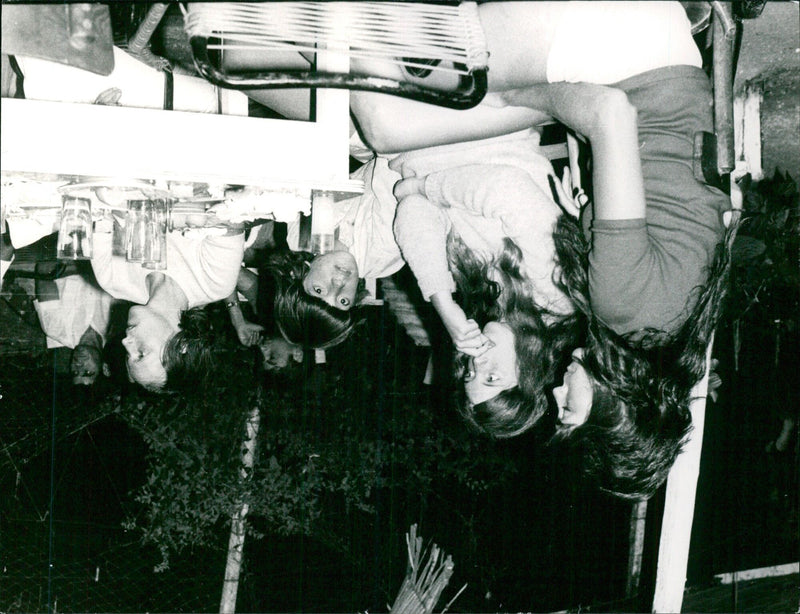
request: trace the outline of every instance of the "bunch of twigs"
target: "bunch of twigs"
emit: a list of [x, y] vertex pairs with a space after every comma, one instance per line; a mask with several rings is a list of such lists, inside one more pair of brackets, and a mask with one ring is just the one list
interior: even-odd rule
[[[396, 600], [390, 610], [391, 614], [431, 614], [452, 575], [454, 568], [452, 557], [443, 553], [436, 544], [432, 544], [428, 553], [423, 553], [422, 538], [416, 535], [417, 524], [411, 526], [406, 536], [409, 559], [409, 568]], [[467, 586], [465, 584], [445, 607], [442, 611], [443, 614]]]

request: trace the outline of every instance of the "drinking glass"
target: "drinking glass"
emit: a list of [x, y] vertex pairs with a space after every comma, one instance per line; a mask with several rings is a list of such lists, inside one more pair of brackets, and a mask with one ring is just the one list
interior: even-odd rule
[[333, 194], [328, 192], [314, 192], [312, 199], [311, 232], [311, 252], [316, 255], [323, 254], [334, 250], [335, 244], [335, 227], [333, 206], [334, 202]]
[[146, 227], [143, 260], [143, 267], [155, 270], [162, 270], [167, 268], [167, 231], [169, 223], [169, 213], [170, 203], [168, 199], [161, 198], [148, 201], [145, 207]]
[[58, 238], [57, 258], [68, 260], [85, 260], [92, 258], [92, 222], [91, 203], [90, 199], [76, 196], [63, 196], [62, 207]]
[[147, 243], [147, 219], [146, 208], [149, 201], [145, 200], [129, 200], [127, 203], [127, 209], [125, 223], [125, 231], [126, 261], [134, 263], [143, 263], [145, 259], [145, 247]]

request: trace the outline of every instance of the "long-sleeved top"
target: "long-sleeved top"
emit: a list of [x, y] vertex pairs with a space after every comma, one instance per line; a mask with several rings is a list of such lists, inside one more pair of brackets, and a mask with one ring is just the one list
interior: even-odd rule
[[554, 283], [555, 259], [552, 231], [560, 211], [550, 195], [548, 184], [540, 185], [531, 174], [519, 167], [499, 164], [481, 164], [463, 166], [428, 174], [425, 181], [425, 196], [414, 196], [404, 199], [398, 208], [394, 227], [396, 238], [405, 258], [415, 275], [425, 300], [438, 292], [454, 292], [455, 284], [448, 266], [446, 246], [448, 233], [453, 230], [464, 242], [467, 247], [487, 260], [503, 251], [503, 237], [511, 238], [522, 252], [522, 272], [530, 281], [532, 295], [539, 305], [555, 313], [568, 314], [574, 310], [571, 302]]
[[591, 234], [592, 247], [589, 256], [589, 287], [592, 309], [596, 316], [617, 333], [624, 334], [648, 328], [671, 332], [684, 323], [695, 303], [697, 288], [707, 283], [707, 268], [712, 261], [714, 252], [724, 233], [723, 213], [730, 208], [730, 200], [725, 194], [697, 179], [693, 169], [695, 135], [700, 131], [713, 132], [710, 85], [703, 71], [691, 66], [673, 66], [645, 72], [615, 85], [626, 92], [630, 101], [638, 109], [638, 129], [646, 202], [646, 219], [622, 220], [584, 220], [584, 229]]
[[[175, 281], [187, 297], [189, 308], [205, 305], [225, 298], [231, 294], [235, 288], [243, 254], [244, 234], [224, 235], [202, 230], [194, 230], [183, 235], [178, 232], [168, 232], [167, 237], [167, 268], [161, 272]], [[138, 264], [126, 262], [125, 256], [112, 255], [112, 232], [95, 232], [93, 239], [94, 245], [92, 267], [99, 285], [114, 298], [125, 300], [144, 305], [150, 299], [146, 281], [148, 274], [152, 272]]]

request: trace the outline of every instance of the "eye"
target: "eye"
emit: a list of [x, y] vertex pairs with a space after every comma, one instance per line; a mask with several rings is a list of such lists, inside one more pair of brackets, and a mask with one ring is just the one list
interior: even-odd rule
[[344, 297], [341, 297], [339, 301], [341, 305], [346, 307], [350, 305], [350, 301], [348, 298]]
[[492, 373], [490, 373], [487, 377], [486, 379], [487, 383], [492, 383], [500, 380], [501, 379], [499, 375]]
[[475, 377], [475, 371], [473, 368], [469, 368], [465, 370], [463, 377], [463, 381], [466, 382], [472, 381]]
[[322, 293], [322, 288], [318, 286], [313, 286], [313, 290], [316, 294], [321, 295]]

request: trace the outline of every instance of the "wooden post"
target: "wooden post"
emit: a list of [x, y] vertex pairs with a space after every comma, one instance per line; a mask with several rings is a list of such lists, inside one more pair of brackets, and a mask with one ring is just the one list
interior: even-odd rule
[[639, 587], [646, 524], [647, 506], [647, 500], [636, 502], [632, 507], [629, 534], [629, 547], [628, 570], [626, 585], [626, 598], [630, 598], [636, 595]]
[[693, 388], [691, 397], [695, 399], [690, 406], [693, 428], [683, 451], [675, 461], [668, 478], [658, 555], [656, 584], [652, 612], [676, 613], [681, 611], [686, 575], [702, 444], [711, 352], [713, 344], [713, 338], [707, 350], [706, 363], [706, 372], [702, 380]]
[[[245, 494], [232, 515], [228, 551], [220, 605], [220, 614], [233, 614], [235, 610], [246, 532], [245, 522], [249, 509]], [[246, 433], [242, 446], [243, 454], [240, 474], [243, 481], [249, 481], [252, 475], [257, 436], [260, 424], [260, 410], [262, 395], [259, 390], [255, 407], [251, 409], [246, 424]]]
[[750, 174], [753, 181], [763, 180], [761, 141], [760, 110], [763, 95], [763, 82], [746, 82], [743, 93], [734, 100], [734, 135], [737, 175]]

